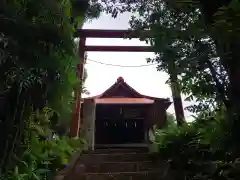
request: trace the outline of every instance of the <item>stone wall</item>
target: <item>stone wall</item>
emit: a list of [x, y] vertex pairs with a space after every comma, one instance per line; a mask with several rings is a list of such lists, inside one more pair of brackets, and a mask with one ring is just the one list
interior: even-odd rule
[[87, 142], [89, 147], [89, 149], [93, 150], [94, 149], [95, 139], [95, 113], [96, 105], [94, 101], [95, 100], [87, 99], [86, 101], [85, 99], [82, 108], [83, 108], [82, 121], [80, 132], [80, 136], [84, 138]]

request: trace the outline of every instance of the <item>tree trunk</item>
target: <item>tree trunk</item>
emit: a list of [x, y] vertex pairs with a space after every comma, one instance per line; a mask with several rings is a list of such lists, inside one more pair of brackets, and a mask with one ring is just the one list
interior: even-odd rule
[[178, 78], [177, 76], [175, 64], [174, 60], [170, 60], [168, 63], [168, 71], [170, 78], [171, 87], [172, 95], [174, 105], [175, 113], [178, 126], [179, 125], [181, 125], [185, 123], [186, 122], [185, 119], [183, 107], [181, 95], [181, 90], [178, 82]]
[[235, 114], [233, 115], [240, 115], [240, 80], [239, 82], [240, 74], [240, 53], [239, 49], [240, 45], [240, 43], [237, 38], [236, 40], [232, 40], [232, 42], [225, 45], [226, 46], [230, 47], [228, 48], [226, 48], [225, 56], [224, 60], [228, 70], [229, 80], [230, 81], [228, 95], [231, 105], [231, 112]]

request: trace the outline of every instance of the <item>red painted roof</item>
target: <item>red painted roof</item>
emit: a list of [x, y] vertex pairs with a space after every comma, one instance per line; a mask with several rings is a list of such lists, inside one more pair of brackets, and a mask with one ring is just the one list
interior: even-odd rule
[[[162, 103], [166, 103], [166, 106], [169, 107], [171, 103], [168, 99], [154, 97], [143, 95], [138, 92], [130, 86], [125, 82], [123, 77], [119, 77], [115, 83], [109, 88], [106, 91], [99, 95], [85, 98], [83, 99], [92, 99], [98, 104], [150, 104], [154, 103], [155, 100], [159, 100], [164, 102]], [[121, 86], [122, 86], [129, 90], [133, 95], [135, 97], [105, 97], [106, 94], [110, 91], [114, 89], [116, 89]]]
[[96, 104], [153, 104], [154, 102], [155, 101], [150, 99], [144, 98], [102, 98], [98, 99], [95, 99]]

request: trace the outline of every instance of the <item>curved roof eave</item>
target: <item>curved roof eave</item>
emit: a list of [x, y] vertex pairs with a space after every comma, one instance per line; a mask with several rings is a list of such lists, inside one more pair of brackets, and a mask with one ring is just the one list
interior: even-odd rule
[[135, 94], [140, 97], [143, 98], [154, 100], [159, 100], [164, 102], [162, 103], [167, 103], [167, 107], [165, 108], [168, 108], [171, 104], [170, 99], [168, 98], [163, 98], [155, 97], [144, 95], [140, 93], [133, 88], [125, 82], [123, 78], [121, 77], [119, 77], [116, 82], [101, 94], [89, 97], [83, 98], [84, 99], [98, 99], [103, 97], [101, 96], [103, 96], [110, 90], [114, 88], [116, 88], [120, 86], [120, 85], [124, 85], [125, 86], [129, 89]]

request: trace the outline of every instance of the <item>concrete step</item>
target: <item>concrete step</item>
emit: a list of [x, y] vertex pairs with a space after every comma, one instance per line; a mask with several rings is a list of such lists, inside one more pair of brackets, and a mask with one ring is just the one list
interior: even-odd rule
[[85, 163], [85, 172], [88, 173], [98, 173], [117, 172], [133, 172], [146, 171], [154, 169], [161, 167], [163, 167], [163, 165], [156, 165], [150, 161], [141, 161], [137, 162], [137, 161], [135, 162], [107, 162], [99, 164], [92, 164]]
[[143, 171], [141, 172], [128, 172], [110, 173], [88, 173], [84, 175], [83, 180], [147, 180], [174, 180], [173, 178], [169, 176], [169, 173], [165, 173], [157, 171]]
[[119, 153], [101, 154], [96, 154], [92, 153], [94, 154], [86, 154], [82, 155], [81, 160], [82, 162], [87, 163], [97, 163], [95, 164], [106, 162], [125, 162], [142, 161], [148, 161], [150, 157], [151, 156], [147, 153]]

